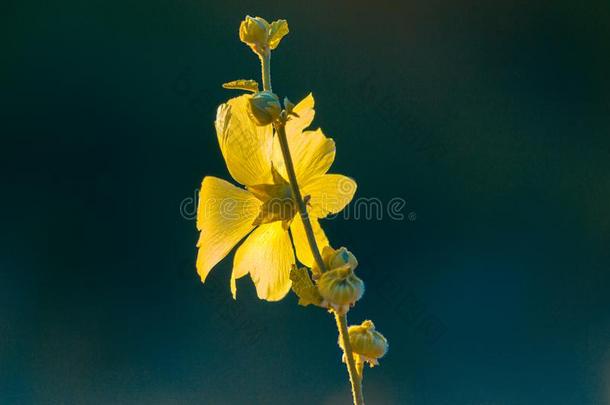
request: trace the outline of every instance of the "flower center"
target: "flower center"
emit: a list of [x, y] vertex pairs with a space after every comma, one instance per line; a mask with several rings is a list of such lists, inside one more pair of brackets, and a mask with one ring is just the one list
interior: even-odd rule
[[283, 220], [285, 228], [287, 228], [297, 212], [297, 207], [289, 183], [279, 176], [274, 176], [274, 183], [251, 186], [247, 189], [262, 202], [259, 213], [252, 225], [259, 225]]

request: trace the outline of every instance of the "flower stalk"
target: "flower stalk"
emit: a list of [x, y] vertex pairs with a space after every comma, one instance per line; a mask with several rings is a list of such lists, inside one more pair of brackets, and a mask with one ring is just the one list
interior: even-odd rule
[[340, 337], [343, 344], [344, 354], [347, 366], [351, 386], [354, 405], [364, 405], [364, 399], [362, 389], [362, 373], [358, 371], [355, 363], [348, 332], [346, 315], [341, 315], [333, 311], [334, 313]]
[[272, 91], [270, 71], [270, 66], [271, 52], [268, 48], [261, 53], [259, 57], [261, 63], [263, 90]]
[[[274, 126], [278, 137], [292, 193], [297, 205], [298, 210], [303, 222], [307, 238], [315, 261], [323, 273], [325, 270], [325, 266], [315, 239], [315, 235], [308, 216], [306, 205], [300, 191], [286, 135], [285, 124], [285, 115], [278, 120]], [[261, 63], [262, 78], [264, 91], [272, 91], [271, 85], [270, 68], [270, 51], [266, 50], [259, 56]]]
[[[302, 220], [310, 248], [315, 261], [320, 271], [325, 273], [326, 267], [316, 242], [315, 235], [308, 214], [306, 204], [300, 192], [292, 158], [289, 147], [285, 129], [286, 116], [285, 112], [274, 125], [278, 138], [292, 193]], [[347, 318], [345, 314], [340, 314], [333, 310], [339, 334], [344, 352], [344, 358], [347, 366], [349, 378], [351, 386], [354, 405], [364, 405], [364, 400], [362, 390], [362, 373], [357, 370], [349, 338], [347, 323]], [[263, 86], [263, 90], [267, 91], [271, 91], [270, 65], [270, 52], [268, 50], [259, 55], [261, 66]]]
[[315, 239], [315, 235], [307, 212], [307, 208], [299, 188], [293, 163], [289, 148], [285, 130], [285, 122], [281, 119], [275, 126], [286, 169], [287, 174], [293, 196], [296, 202], [299, 213], [303, 222], [307, 238], [313, 257], [321, 272], [326, 271], [325, 266]]

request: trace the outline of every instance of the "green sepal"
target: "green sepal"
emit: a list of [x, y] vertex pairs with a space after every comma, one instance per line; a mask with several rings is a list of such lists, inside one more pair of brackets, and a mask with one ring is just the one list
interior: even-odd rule
[[249, 91], [255, 93], [259, 91], [259, 87], [258, 83], [254, 80], [248, 79], [239, 79], [241, 80], [236, 80], [222, 84], [222, 87], [226, 89], [242, 90]]
[[298, 268], [293, 266], [290, 273], [290, 278], [292, 281], [292, 289], [299, 298], [298, 304], [302, 306], [306, 306], [311, 304], [320, 306], [323, 300], [323, 299], [310, 277], [308, 270], [304, 267]]

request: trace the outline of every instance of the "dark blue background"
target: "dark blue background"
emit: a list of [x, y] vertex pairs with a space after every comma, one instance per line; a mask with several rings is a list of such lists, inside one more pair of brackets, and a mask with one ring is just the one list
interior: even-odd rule
[[233, 94], [220, 88], [222, 81], [259, 76], [258, 61], [237, 38], [237, 26], [245, 14], [288, 19], [291, 31], [273, 57], [273, 90], [296, 101], [312, 90], [317, 100], [316, 124], [337, 141], [338, 152], [333, 171], [353, 176], [359, 183], [358, 197], [407, 200], [404, 220], [326, 220], [327, 233], [335, 245], [346, 245], [357, 255], [368, 292], [349, 317], [356, 323], [370, 317], [390, 341], [390, 352], [378, 368], [367, 370], [364, 385], [368, 403], [433, 405], [610, 404], [610, 96], [610, 4], [606, 1], [499, 1], [321, 2], [207, 2], [186, 0], [36, 2], [27, 0], [2, 2], [0, 82], [0, 161], [2, 230], [0, 234], [0, 403], [5, 404], [272, 404], [349, 404], [349, 391], [332, 318], [320, 310], [297, 307], [294, 295], [278, 303], [258, 302], [249, 279], [239, 282], [240, 298], [233, 303], [228, 288], [230, 260], [222, 262], [203, 286], [195, 272], [196, 223], [181, 216], [180, 203], [193, 196], [205, 174], [229, 178], [218, 149], [212, 123], [217, 105]]

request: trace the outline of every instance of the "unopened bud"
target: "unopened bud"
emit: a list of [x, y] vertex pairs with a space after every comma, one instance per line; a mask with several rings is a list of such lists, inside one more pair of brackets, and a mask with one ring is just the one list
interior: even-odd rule
[[341, 267], [347, 265], [353, 270], [358, 266], [357, 260], [353, 254], [344, 247], [339, 248], [341, 249], [336, 250], [333, 254], [329, 256], [329, 260], [328, 264], [330, 268], [336, 268]]
[[250, 115], [257, 125], [262, 126], [268, 125], [277, 120], [281, 112], [281, 106], [278, 97], [270, 91], [256, 92], [250, 99], [249, 106]]
[[[358, 266], [358, 262], [354, 255], [348, 250], [344, 246], [336, 250], [329, 246], [325, 246], [322, 252], [322, 257], [326, 270], [331, 270], [337, 268], [342, 267], [346, 265], [353, 270]], [[315, 274], [320, 274], [322, 271], [315, 262], [312, 269]]]
[[269, 38], [269, 33], [270, 25], [266, 20], [260, 17], [254, 17], [246, 16], [246, 18], [241, 22], [239, 32], [240, 40], [249, 46], [255, 51], [264, 49], [267, 46]]
[[288, 34], [289, 30], [286, 20], [279, 20], [269, 23], [264, 19], [260, 17], [253, 17], [247, 16], [241, 23], [239, 31], [240, 40], [246, 44], [256, 53], [261, 56], [270, 51], [276, 49], [284, 36]]

